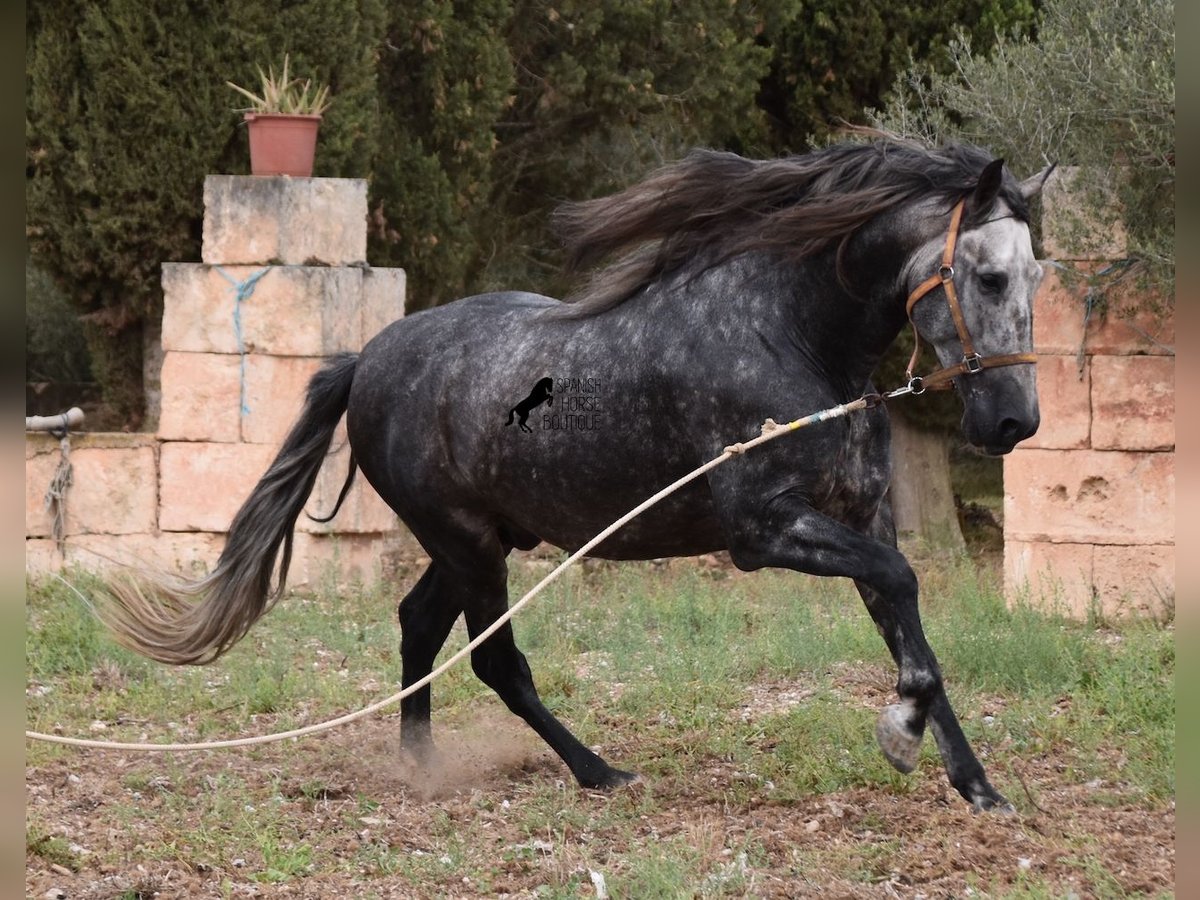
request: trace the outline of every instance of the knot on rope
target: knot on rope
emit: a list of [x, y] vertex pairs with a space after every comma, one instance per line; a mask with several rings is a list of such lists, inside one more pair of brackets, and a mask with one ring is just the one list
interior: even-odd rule
[[759, 437], [747, 442], [740, 442], [724, 447], [723, 452], [733, 455], [743, 454], [758, 444], [780, 431], [789, 430], [787, 426], [775, 422], [772, 418], [767, 418], [761, 427], [761, 432]]

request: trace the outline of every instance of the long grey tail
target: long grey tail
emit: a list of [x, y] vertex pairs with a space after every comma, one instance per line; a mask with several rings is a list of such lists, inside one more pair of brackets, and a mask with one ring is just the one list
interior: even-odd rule
[[[96, 608], [122, 644], [157, 661], [173, 664], [203, 664], [215, 660], [235, 644], [281, 595], [291, 560], [294, 525], [314, 485], [340, 419], [346, 410], [358, 355], [346, 353], [332, 358], [310, 381], [304, 408], [273, 462], [234, 517], [224, 549], [212, 574], [196, 582], [183, 581], [144, 571], [129, 570], [113, 578]], [[278, 582], [271, 585], [278, 560]]]

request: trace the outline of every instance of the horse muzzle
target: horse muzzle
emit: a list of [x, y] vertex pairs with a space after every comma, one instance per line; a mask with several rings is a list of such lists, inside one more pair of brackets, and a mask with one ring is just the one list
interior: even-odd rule
[[[969, 443], [989, 456], [1002, 456], [1012, 451], [1017, 443], [1034, 435], [1039, 427], [1040, 419], [1036, 390], [1026, 391], [1013, 379], [1000, 376], [984, 384], [961, 385], [963, 381], [973, 382], [972, 378], [959, 379], [964, 401], [962, 428], [964, 436]], [[987, 379], [982, 372], [977, 378]]]

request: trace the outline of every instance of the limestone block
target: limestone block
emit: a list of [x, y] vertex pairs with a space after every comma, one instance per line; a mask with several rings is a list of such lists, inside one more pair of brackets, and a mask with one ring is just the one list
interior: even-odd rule
[[162, 371], [163, 394], [158, 434], [164, 440], [235, 442], [240, 439], [239, 409], [241, 404], [239, 356], [223, 354], [170, 351], [164, 355]]
[[[356, 351], [361, 348], [362, 269], [274, 265], [254, 285], [254, 291], [239, 304], [242, 342], [245, 351], [287, 356], [322, 356], [341, 351]], [[239, 349], [234, 318], [236, 290], [225, 276], [241, 282], [262, 271], [262, 267], [242, 266], [220, 267], [187, 263], [164, 263], [162, 281], [164, 293], [163, 344], [166, 351], [237, 354]]]
[[1088, 353], [1103, 355], [1173, 355], [1175, 338], [1174, 313], [1169, 301], [1139, 291], [1135, 282], [1128, 287], [1122, 286], [1114, 287], [1105, 292], [1103, 309], [1088, 322], [1086, 349]]
[[1173, 610], [1175, 599], [1175, 545], [1128, 545], [1124, 546], [1100, 546], [1096, 548], [1093, 579], [1096, 592], [1105, 614], [1115, 616], [1135, 614], [1163, 617]]
[[1005, 593], [1010, 603], [1023, 600], [1039, 608], [1079, 618], [1086, 616], [1093, 602], [1093, 579], [1095, 548], [1090, 544], [1013, 541], [1006, 539], [1004, 554], [1005, 580]]
[[[155, 442], [152, 436], [131, 434], [72, 435], [70, 458], [74, 477], [66, 495], [67, 514], [64, 523], [66, 535], [89, 533], [123, 534], [154, 531], [157, 517], [157, 486]], [[51, 535], [50, 518], [44, 507], [44, 495], [60, 459], [58, 440], [43, 438], [26, 442], [26, 535], [36, 537]]]
[[1040, 354], [1068, 355], [1078, 353], [1084, 341], [1085, 310], [1084, 299], [1086, 288], [1079, 283], [1069, 284], [1062, 273], [1051, 267], [1047, 267], [1046, 274], [1034, 300], [1033, 336], [1034, 348]]
[[278, 448], [263, 444], [195, 442], [164, 442], [160, 451], [161, 469], [161, 505], [159, 524], [163, 531], [226, 532], [235, 514], [272, 461]]
[[320, 535], [298, 532], [295, 538], [293, 562], [288, 581], [290, 586], [315, 588], [325, 584], [342, 585], [354, 582], [372, 584], [381, 578], [383, 557], [390, 547], [389, 540], [376, 536], [352, 535]]
[[246, 392], [247, 410], [241, 418], [241, 436], [244, 441], [278, 446], [284, 439], [302, 411], [308, 382], [321, 366], [323, 359], [314, 357], [287, 357], [253, 354], [246, 358]]
[[1098, 449], [1151, 450], [1169, 450], [1175, 447], [1174, 358], [1162, 356], [1097, 356], [1092, 358], [1092, 447]]
[[406, 292], [406, 270], [395, 268], [368, 268], [363, 271], [362, 338], [364, 344], [375, 336], [387, 326], [404, 315]]
[[1110, 173], [1100, 174], [1072, 166], [1061, 166], [1052, 173], [1042, 190], [1042, 240], [1044, 253], [1050, 258], [1066, 260], [1104, 260], [1119, 259], [1127, 256], [1127, 235], [1123, 224]]
[[[25, 533], [27, 538], [49, 536], [51, 532], [51, 519], [44, 506], [44, 498], [60, 460], [59, 443], [48, 436], [27, 436], [25, 459]], [[68, 492], [68, 504], [71, 499]]]
[[1173, 355], [1175, 336], [1174, 315], [1169, 300], [1140, 292], [1135, 282], [1128, 285], [1110, 285], [1103, 293], [1100, 304], [1088, 316], [1086, 312], [1087, 277], [1098, 268], [1097, 264], [1080, 264], [1073, 275], [1049, 266], [1034, 301], [1034, 347], [1041, 354], [1077, 354], [1082, 347], [1086, 353], [1106, 355]]
[[25, 572], [30, 575], [40, 575], [50, 572], [56, 572], [61, 570], [64, 564], [63, 557], [59, 552], [57, 542], [50, 538], [32, 537], [27, 537], [25, 541]]
[[[304, 514], [297, 520], [297, 530], [313, 534], [366, 534], [393, 533], [400, 527], [399, 519], [375, 492], [360, 472], [345, 502], [335, 518], [329, 523], [314, 522]], [[333, 509], [348, 472], [350, 449], [343, 436], [326, 459], [306, 506], [307, 512], [318, 517], [328, 516]]]
[[1006, 541], [1046, 541], [1058, 543], [1160, 544], [1173, 542], [1175, 521], [1174, 454], [1085, 450], [1063, 451], [1039, 449], [1018, 449], [1004, 458], [1004, 516]]
[[1064, 449], [1087, 448], [1091, 419], [1090, 396], [1090, 361], [1085, 357], [1081, 375], [1077, 356], [1039, 355], [1037, 362], [1037, 388], [1041, 421], [1038, 433], [1020, 444], [1020, 448], [1043, 448]]
[[67, 533], [129, 534], [155, 531], [157, 524], [158, 484], [155, 450], [152, 445], [120, 447], [79, 447], [71, 452], [74, 475], [67, 506]]
[[202, 532], [135, 534], [121, 536], [97, 535], [80, 536], [69, 540], [66, 547], [66, 565], [77, 565], [90, 571], [108, 571], [128, 567], [144, 569], [190, 578], [203, 577], [214, 568], [224, 543], [224, 535]]
[[366, 258], [367, 184], [363, 179], [269, 177], [210, 175], [205, 180], [202, 261], [213, 264], [364, 265]]

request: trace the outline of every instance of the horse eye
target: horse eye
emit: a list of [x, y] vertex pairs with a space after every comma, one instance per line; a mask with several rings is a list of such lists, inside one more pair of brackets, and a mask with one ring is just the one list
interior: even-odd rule
[[979, 275], [979, 282], [985, 293], [1001, 293], [1007, 285], [1007, 277], [1001, 273], [983, 273]]

